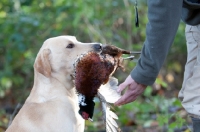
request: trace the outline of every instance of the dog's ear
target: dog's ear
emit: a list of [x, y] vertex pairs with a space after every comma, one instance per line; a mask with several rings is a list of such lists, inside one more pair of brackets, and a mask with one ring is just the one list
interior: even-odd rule
[[35, 62], [34, 66], [35, 70], [47, 77], [50, 77], [51, 75], [51, 67], [49, 59], [49, 54], [51, 53], [50, 49], [44, 49], [39, 55], [36, 61]]

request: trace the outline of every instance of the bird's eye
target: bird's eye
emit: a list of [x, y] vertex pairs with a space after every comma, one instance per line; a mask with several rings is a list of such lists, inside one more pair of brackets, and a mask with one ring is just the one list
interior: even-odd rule
[[73, 48], [74, 46], [75, 45], [71, 43], [69, 44], [68, 44], [66, 48]]

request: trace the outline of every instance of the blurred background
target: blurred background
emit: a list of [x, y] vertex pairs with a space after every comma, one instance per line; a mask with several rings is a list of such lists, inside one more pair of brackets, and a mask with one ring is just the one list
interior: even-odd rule
[[[24, 102], [29, 94], [33, 84], [33, 66], [34, 60], [39, 49], [42, 44], [47, 38], [62, 35], [71, 35], [76, 36], [78, 41], [85, 42], [100, 42], [104, 44], [111, 44], [129, 50], [141, 51], [145, 37], [145, 28], [147, 21], [147, 6], [145, 0], [138, 0], [139, 24], [139, 29], [135, 25], [135, 0], [51, 0], [1, 0], [0, 3], [0, 132], [6, 131], [5, 130], [17, 111]], [[186, 59], [186, 49], [184, 31], [185, 25], [181, 22], [173, 45], [162, 69], [154, 85], [148, 87], [142, 96], [132, 103], [119, 107], [113, 107], [113, 111], [115, 111], [119, 117], [118, 123], [124, 132], [183, 132], [181, 131], [189, 132], [191, 123], [182, 107], [180, 102], [177, 98], [178, 91], [180, 90], [182, 83], [184, 66]], [[105, 130], [102, 120], [101, 108], [97, 99], [96, 101], [93, 122], [86, 121], [86, 132], [104, 132]], [[133, 61], [124, 61], [125, 71], [119, 69], [114, 76], [121, 82], [127, 77], [137, 62], [137, 60]]]

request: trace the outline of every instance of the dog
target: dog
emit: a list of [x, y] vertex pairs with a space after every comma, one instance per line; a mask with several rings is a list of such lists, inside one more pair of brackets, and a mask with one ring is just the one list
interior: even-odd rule
[[34, 67], [34, 82], [33, 87], [30, 93], [23, 106], [18, 113], [11, 124], [5, 132], [83, 132], [85, 124], [83, 119], [78, 112], [79, 110], [78, 102], [78, 98], [74, 86], [73, 79], [74, 79], [72, 75], [74, 71], [73, 64], [77, 57], [84, 53], [92, 51], [101, 52], [102, 48], [101, 43], [84, 43], [77, 41], [74, 36], [57, 36], [59, 37], [50, 38], [45, 41], [39, 51], [35, 60]]

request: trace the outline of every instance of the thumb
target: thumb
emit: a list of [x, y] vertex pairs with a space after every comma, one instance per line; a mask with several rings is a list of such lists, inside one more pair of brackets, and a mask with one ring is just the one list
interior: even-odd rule
[[122, 91], [129, 85], [134, 81], [131, 77], [130, 75], [129, 75], [124, 82], [119, 85], [117, 92], [121, 92]]
[[120, 84], [117, 90], [118, 94], [119, 93], [124, 90], [127, 86], [128, 84], [124, 82]]

